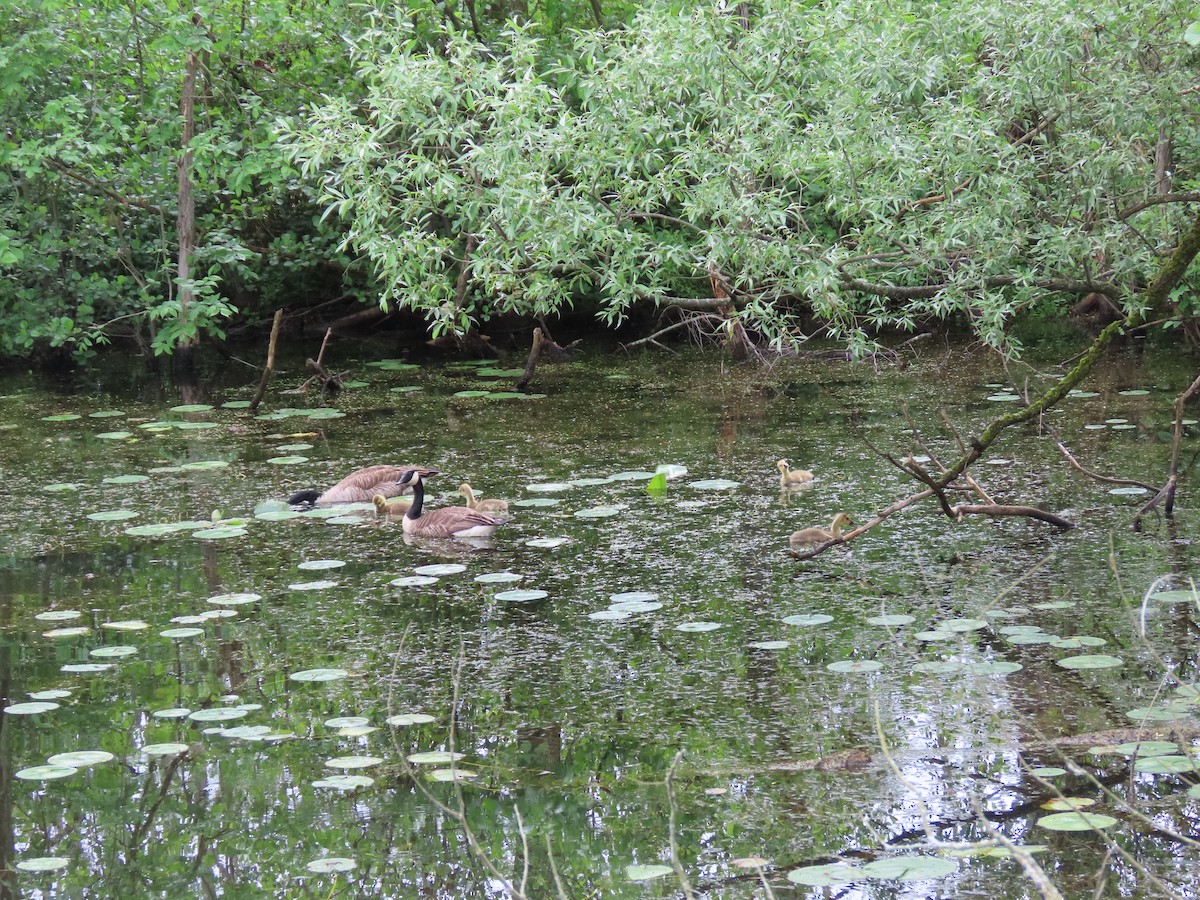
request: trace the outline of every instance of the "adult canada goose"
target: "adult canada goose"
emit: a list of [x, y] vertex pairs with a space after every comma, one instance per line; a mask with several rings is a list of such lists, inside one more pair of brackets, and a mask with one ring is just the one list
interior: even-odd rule
[[776, 466], [780, 473], [780, 486], [785, 488], [807, 483], [813, 481], [815, 476], [811, 471], [798, 469], [792, 470], [787, 459], [781, 459], [777, 461]]
[[793, 545], [816, 544], [840, 539], [843, 525], [852, 525], [853, 521], [845, 512], [839, 512], [833, 518], [829, 530], [813, 527], [802, 529], [795, 532], [790, 536], [789, 543]]
[[414, 499], [410, 497], [397, 497], [390, 500], [381, 494], [375, 494], [372, 499], [378, 517], [388, 521], [401, 518], [410, 508]]
[[402, 519], [404, 534], [439, 538], [460, 537], [489, 537], [502, 525], [506, 524], [506, 519], [479, 512], [464, 506], [446, 507], [426, 512], [423, 508], [424, 495], [423, 476], [420, 469], [410, 469], [401, 476], [398, 483], [413, 490], [413, 503]]
[[325, 504], [359, 502], [371, 502], [375, 494], [382, 494], [385, 498], [395, 496], [406, 490], [406, 486], [399, 485], [398, 480], [406, 471], [420, 471], [424, 478], [439, 474], [437, 470], [423, 467], [379, 465], [356, 470], [322, 493], [312, 489], [295, 492], [288, 499], [288, 504]]
[[502, 499], [492, 498], [477, 498], [469, 483], [464, 483], [459, 486], [459, 491], [465, 498], [467, 507], [484, 513], [502, 515], [508, 512], [508, 502]]

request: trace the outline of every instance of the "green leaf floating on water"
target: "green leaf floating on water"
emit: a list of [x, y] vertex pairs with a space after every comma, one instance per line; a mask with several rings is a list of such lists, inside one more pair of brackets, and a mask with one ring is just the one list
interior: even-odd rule
[[524, 579], [523, 575], [505, 571], [507, 572], [486, 573], [475, 576], [474, 581], [483, 584], [491, 584], [510, 583]]
[[69, 492], [76, 491], [83, 486], [81, 483], [55, 483], [43, 486], [42, 490], [48, 492]]
[[329, 682], [346, 678], [350, 674], [347, 670], [336, 668], [319, 668], [295, 672], [289, 676], [289, 680], [301, 682]]
[[21, 769], [15, 773], [15, 777], [20, 780], [35, 781], [53, 780], [68, 777], [79, 772], [77, 767], [61, 765], [44, 765]]
[[420, 587], [432, 585], [438, 583], [439, 579], [433, 576], [414, 575], [398, 577], [389, 582], [389, 586], [400, 587]]
[[122, 658], [128, 656], [134, 655], [138, 652], [138, 648], [133, 646], [108, 646], [94, 649], [90, 651], [89, 655], [93, 657], [102, 658]]
[[1022, 664], [1014, 662], [1001, 660], [999, 661], [988, 661], [971, 663], [969, 667], [974, 673], [985, 675], [1007, 675], [1020, 671], [1024, 668]]
[[150, 480], [149, 476], [140, 474], [127, 474], [104, 478], [102, 483], [106, 484], [119, 485], [132, 484], [144, 482]]
[[331, 728], [345, 728], [363, 726], [369, 724], [369, 718], [364, 716], [341, 716], [325, 720], [324, 725]]
[[335, 774], [311, 783], [313, 787], [339, 790], [343, 791], [369, 787], [375, 783], [375, 779], [368, 776], [360, 775]]
[[331, 580], [318, 580], [307, 582], [288, 584], [289, 589], [299, 591], [311, 591], [328, 589], [337, 586], [338, 582]]
[[629, 611], [618, 609], [606, 609], [587, 614], [590, 619], [598, 621], [618, 621], [631, 618], [633, 614]]
[[175, 640], [179, 640], [203, 635], [205, 632], [203, 628], [193, 627], [180, 627], [161, 631], [160, 636]]
[[42, 612], [35, 615], [35, 619], [42, 621], [65, 621], [75, 619], [82, 616], [81, 611], [71, 610], [55, 610]]
[[141, 748], [141, 752], [150, 756], [161, 756], [176, 755], [185, 752], [189, 749], [189, 745], [183, 743], [173, 742], [146, 745]]
[[72, 696], [72, 691], [63, 689], [52, 689], [43, 691], [31, 692], [29, 698], [36, 700], [53, 700], [66, 698]]
[[751, 648], [761, 650], [770, 651], [786, 649], [790, 646], [790, 642], [785, 640], [766, 640], [762, 641], [754, 641], [747, 644]]
[[542, 599], [548, 596], [548, 591], [537, 589], [516, 589], [495, 593], [494, 598], [504, 602], [521, 603]]
[[826, 614], [797, 614], [787, 616], [782, 619], [783, 623], [791, 625], [805, 627], [822, 625], [833, 621], [834, 617]]
[[75, 751], [57, 754], [48, 758], [47, 762], [52, 765], [60, 765], [80, 768], [110, 761], [115, 758], [114, 754], [106, 751]]
[[684, 622], [675, 627], [676, 631], [688, 633], [703, 633], [717, 630], [723, 627], [721, 623], [707, 621]]
[[831, 663], [826, 666], [827, 671], [844, 674], [852, 674], [869, 673], [877, 671], [882, 668], [882, 663], [875, 660], [842, 660]]
[[552, 538], [536, 538], [525, 541], [526, 546], [538, 548], [551, 549], [559, 547], [569, 543], [569, 539], [564, 537], [556, 537]]
[[956, 871], [958, 867], [954, 861], [938, 857], [910, 856], [878, 860], [865, 864], [861, 870], [863, 875], [874, 878], [908, 881], [942, 877]]
[[320, 874], [332, 874], [350, 871], [357, 867], [357, 863], [353, 858], [333, 857], [326, 857], [311, 861], [306, 866], [308, 871]]
[[193, 721], [214, 722], [231, 721], [245, 717], [248, 713], [244, 708], [236, 707], [213, 707], [194, 711], [187, 716]]
[[387, 724], [399, 727], [422, 724], [428, 724], [436, 721], [435, 717], [422, 713], [409, 713], [407, 714], [399, 714], [389, 717], [385, 720]]
[[462, 769], [436, 769], [427, 773], [426, 777], [430, 780], [440, 782], [456, 782], [469, 781], [478, 778], [478, 773], [473, 771]]
[[70, 859], [63, 857], [33, 857], [35, 858], [24, 859], [16, 863], [16, 868], [23, 871], [36, 872], [46, 872], [59, 870], [69, 866]]
[[440, 751], [426, 751], [411, 754], [407, 756], [408, 761], [415, 765], [433, 764], [438, 765], [442, 765], [458, 761], [464, 758], [465, 754], [460, 752]]
[[60, 704], [49, 701], [35, 701], [9, 705], [3, 709], [4, 713], [10, 715], [34, 715], [60, 708]]
[[262, 599], [261, 595], [251, 592], [235, 592], [215, 595], [208, 597], [206, 602], [212, 604], [226, 606], [233, 606], [249, 604]]
[[112, 432], [107, 432], [99, 433], [95, 435], [98, 439], [107, 440], [122, 440], [133, 436], [133, 433], [128, 431], [116, 431]]
[[266, 460], [267, 464], [287, 466], [301, 464], [308, 461], [308, 457], [296, 455], [287, 455], [289, 456], [271, 457]]
[[219, 526], [195, 531], [190, 535], [194, 538], [212, 540], [234, 538], [245, 536], [248, 533], [246, 528], [231, 526]]
[[786, 877], [789, 882], [815, 887], [830, 887], [849, 883], [859, 880], [863, 877], [863, 872], [859, 867], [842, 863], [801, 867], [788, 872]]
[[209, 404], [198, 403], [196, 404], [185, 404], [171, 407], [170, 411], [178, 413], [185, 413], [204, 412], [212, 410], [214, 407]]
[[1097, 669], [1118, 667], [1124, 665], [1124, 661], [1120, 658], [1108, 655], [1081, 655], [1066, 658], [1056, 661], [1057, 665], [1064, 668], [1076, 670], [1085, 669]]
[[907, 614], [889, 614], [870, 617], [866, 620], [868, 624], [892, 627], [910, 624], [915, 621], [915, 617]]
[[1193, 603], [1200, 602], [1200, 593], [1190, 590], [1169, 590], [1156, 592], [1150, 595], [1150, 599], [1162, 603], [1178, 603], [1182, 602]]
[[138, 512], [131, 510], [108, 510], [87, 514], [86, 518], [90, 520], [103, 522], [127, 520], [138, 516]]
[[52, 422], [61, 422], [77, 420], [81, 418], [81, 415], [73, 413], [65, 413], [63, 414], [59, 414], [49, 415], [41, 417], [41, 421]]
[[1149, 774], [1178, 774], [1189, 773], [1200, 770], [1200, 762], [1189, 757], [1164, 755], [1140, 758], [1135, 761], [1134, 767], [1136, 771]]
[[296, 568], [303, 570], [328, 570], [340, 568], [346, 565], [345, 561], [334, 559], [320, 559], [302, 562]]
[[430, 565], [425, 565], [415, 568], [414, 572], [418, 575], [439, 577], [437, 576], [447, 576], [461, 573], [466, 571], [467, 566], [460, 564], [434, 564]]
[[1048, 830], [1063, 831], [1088, 831], [1096, 829], [1105, 829], [1117, 824], [1117, 819], [1106, 815], [1074, 811], [1069, 812], [1056, 813], [1042, 817], [1036, 821], [1037, 825]]
[[383, 759], [379, 757], [369, 756], [347, 756], [327, 759], [324, 764], [327, 768], [344, 769], [355, 769], [371, 767], [382, 763]]
[[658, 864], [638, 864], [627, 866], [625, 871], [628, 879], [636, 882], [652, 880], [665, 877], [673, 874], [674, 870], [671, 866]]

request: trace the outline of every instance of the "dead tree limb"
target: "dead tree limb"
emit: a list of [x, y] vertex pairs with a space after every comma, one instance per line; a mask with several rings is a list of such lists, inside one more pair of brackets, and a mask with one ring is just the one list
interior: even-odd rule
[[276, 346], [284, 309], [280, 308], [275, 313], [270, 334], [266, 364], [257, 391], [248, 408], [251, 414], [255, 413], [264, 395], [269, 381], [273, 372]]
[[533, 377], [540, 354], [543, 341], [543, 332], [541, 327], [535, 327], [533, 331], [530, 353], [523, 373], [515, 384], [515, 389], [519, 391], [525, 387]]
[[1020, 505], [1005, 505], [993, 504], [960, 504], [953, 507], [952, 511], [959, 522], [968, 514], [978, 514], [996, 517], [1011, 516], [1019, 516], [1036, 519], [1052, 524], [1063, 529], [1073, 528], [1076, 524], [1054, 514], [1035, 507]]
[[1164, 504], [1164, 511], [1169, 517], [1173, 512], [1174, 499], [1179, 479], [1179, 463], [1181, 451], [1183, 428], [1183, 414], [1185, 405], [1200, 389], [1200, 375], [1193, 382], [1175, 401], [1175, 417], [1173, 425], [1173, 438], [1171, 459], [1166, 483], [1156, 493], [1135, 515], [1133, 526], [1136, 531], [1140, 528], [1141, 519], [1160, 504]]

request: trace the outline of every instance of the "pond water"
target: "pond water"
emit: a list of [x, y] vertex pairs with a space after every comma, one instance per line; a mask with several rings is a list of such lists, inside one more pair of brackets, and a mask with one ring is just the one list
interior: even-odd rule
[[[1019, 519], [949, 521], [926, 501], [811, 561], [788, 555], [788, 534], [846, 511], [859, 523], [917, 488], [874, 452], [955, 455], [940, 409], [967, 435], [1011, 404], [1029, 376], [950, 347], [892, 366], [790, 362], [766, 371], [700, 356], [597, 357], [539, 370], [530, 399], [504, 395], [511, 378], [478, 365], [350, 362], [351, 387], [331, 400], [283, 393], [304, 381], [299, 365], [276, 379], [257, 417], [242, 408], [257, 386], [253, 369], [223, 368], [204, 390], [157, 380], [130, 366], [50, 384], [28, 374], [0, 379], [0, 460], [8, 499], [0, 510], [0, 871], [4, 896], [356, 896], [476, 898], [503, 896], [506, 878], [534, 897], [821, 897], [908, 897], [1038, 897], [1015, 859], [930, 845], [989, 839], [1042, 847], [1034, 857], [1066, 896], [1186, 896], [1200, 877], [1200, 854], [1186, 840], [1200, 811], [1191, 763], [1199, 607], [1187, 591], [1197, 531], [1185, 508], [1173, 524], [1152, 516], [1140, 534], [1128, 526], [1144, 495], [1121, 494], [1070, 469], [1046, 434], [1017, 429], [974, 471], [997, 502], [1038, 503], [1080, 524], [1068, 532]], [[1046, 420], [1090, 469], [1160, 483], [1169, 463], [1172, 399], [1195, 377], [1186, 360], [1150, 362], [1133, 353], [1115, 358]], [[510, 501], [510, 522], [489, 542], [413, 542], [365, 508], [293, 517], [281, 501], [297, 489], [329, 486], [354, 468], [381, 463], [433, 465], [427, 506], [459, 504], [458, 484]], [[1182, 740], [1162, 747], [1057, 750], [1042, 741], [1130, 727], [1143, 719]], [[1042, 804], [1062, 796], [1088, 799], [1083, 831], [1055, 831]], [[817, 473], [809, 489], [780, 493], [777, 459]], [[1199, 448], [1194, 423], [1184, 444], [1184, 508]], [[663, 492], [646, 490], [659, 466], [675, 466]]]

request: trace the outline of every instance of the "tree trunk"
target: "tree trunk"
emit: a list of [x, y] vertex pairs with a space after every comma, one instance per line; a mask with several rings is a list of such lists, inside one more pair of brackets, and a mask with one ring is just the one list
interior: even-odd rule
[[[180, 110], [183, 127], [180, 155], [177, 162], [178, 188], [177, 234], [178, 244], [177, 278], [179, 293], [179, 317], [182, 325], [186, 320], [195, 295], [189, 285], [190, 277], [190, 259], [195, 243], [195, 213], [192, 177], [193, 153], [191, 145], [196, 130], [195, 111], [195, 96], [199, 59], [199, 53], [190, 49], [186, 54], [185, 72], [180, 101]], [[185, 334], [179, 343], [179, 349], [188, 349], [196, 344], [196, 337]], [[199, 26], [200, 22], [199, 15], [194, 15], [192, 24]]]

